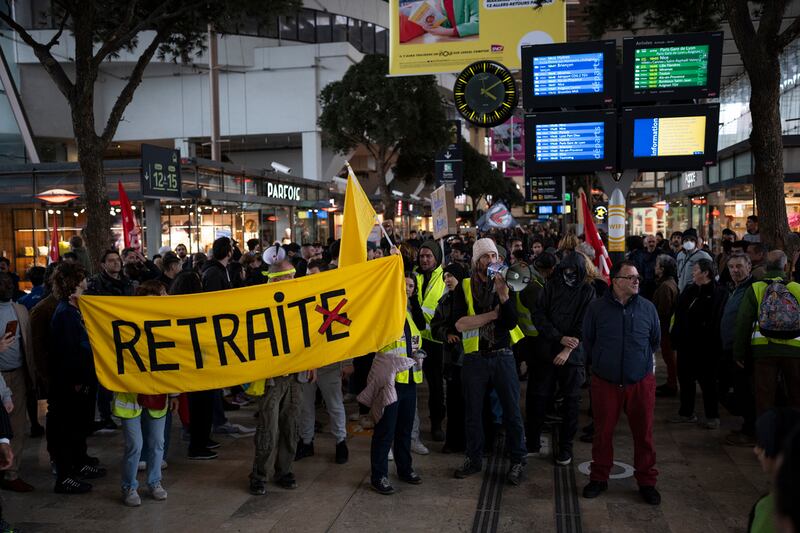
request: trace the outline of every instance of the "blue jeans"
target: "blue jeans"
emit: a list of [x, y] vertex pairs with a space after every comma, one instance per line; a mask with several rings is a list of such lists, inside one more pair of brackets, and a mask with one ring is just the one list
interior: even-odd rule
[[[168, 410], [165, 416], [164, 433], [163, 460], [167, 461], [170, 442], [170, 436], [172, 420], [172, 411]], [[150, 426], [143, 422], [142, 423], [142, 427], [143, 443], [142, 450], [139, 461], [146, 461], [146, 457], [150, 454], [149, 441], [149, 433]]]
[[416, 384], [405, 384], [395, 383], [398, 401], [385, 407], [383, 415], [374, 428], [371, 444], [371, 482], [376, 483], [382, 478], [388, 476], [388, 452], [394, 446], [394, 455], [398, 476], [408, 477], [413, 471], [410, 447], [412, 430], [416, 411]]
[[122, 464], [122, 490], [138, 488], [137, 471], [143, 445], [143, 426], [148, 426], [147, 433], [149, 456], [143, 457], [147, 464], [147, 484], [151, 487], [161, 481], [161, 463], [163, 458], [164, 444], [164, 429], [166, 417], [155, 419], [150, 416], [148, 410], [144, 409], [139, 417], [121, 420], [125, 443], [125, 449]]
[[465, 421], [466, 455], [474, 463], [481, 464], [484, 445], [483, 408], [487, 388], [491, 384], [496, 392], [502, 407], [503, 424], [506, 430], [506, 445], [510, 453], [512, 463], [523, 462], [527, 452], [524, 443], [524, 431], [519, 403], [520, 399], [520, 386], [513, 353], [509, 348], [484, 355], [474, 353], [465, 354], [462, 372], [462, 382], [465, 404]]

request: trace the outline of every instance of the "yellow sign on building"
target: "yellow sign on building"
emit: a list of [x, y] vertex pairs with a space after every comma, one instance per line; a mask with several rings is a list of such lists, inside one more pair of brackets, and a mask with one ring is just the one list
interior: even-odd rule
[[566, 41], [566, 0], [545, 0], [539, 8], [536, 0], [390, 0], [390, 75], [426, 74], [444, 72], [457, 72], [477, 60], [494, 60], [511, 69], [520, 69], [520, 47], [524, 45], [556, 43]]

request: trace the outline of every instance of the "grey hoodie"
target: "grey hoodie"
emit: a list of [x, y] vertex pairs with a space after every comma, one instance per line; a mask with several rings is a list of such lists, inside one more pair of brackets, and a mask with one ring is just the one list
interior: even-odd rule
[[678, 278], [678, 287], [681, 294], [687, 286], [692, 283], [693, 279], [692, 274], [693, 268], [696, 263], [703, 259], [713, 260], [708, 253], [701, 249], [697, 249], [689, 253], [682, 249], [677, 258]]

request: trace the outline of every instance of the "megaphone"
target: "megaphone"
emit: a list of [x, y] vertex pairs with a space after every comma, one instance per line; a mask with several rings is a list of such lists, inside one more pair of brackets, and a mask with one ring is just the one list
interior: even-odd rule
[[487, 276], [492, 280], [497, 276], [501, 276], [513, 291], [518, 292], [524, 290], [533, 279], [533, 273], [530, 267], [523, 263], [519, 262], [510, 267], [500, 262], [489, 264], [487, 271]]

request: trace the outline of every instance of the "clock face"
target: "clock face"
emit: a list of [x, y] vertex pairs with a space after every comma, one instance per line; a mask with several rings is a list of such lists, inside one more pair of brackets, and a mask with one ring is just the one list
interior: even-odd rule
[[456, 107], [462, 116], [468, 121], [478, 126], [485, 127], [490, 127], [498, 125], [509, 119], [516, 108], [518, 96], [516, 87], [516, 83], [509, 70], [501, 64], [491, 61], [479, 61], [468, 66], [458, 76], [454, 86], [454, 99]]

